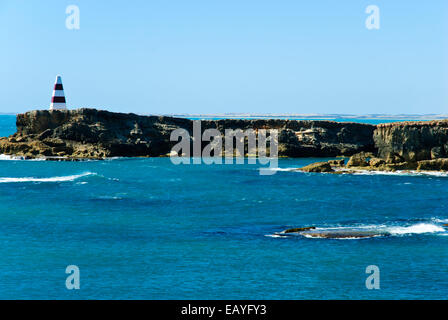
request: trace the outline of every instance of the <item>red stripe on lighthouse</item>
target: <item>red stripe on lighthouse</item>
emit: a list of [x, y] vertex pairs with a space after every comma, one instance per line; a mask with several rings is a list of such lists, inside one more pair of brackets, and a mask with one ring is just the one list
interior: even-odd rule
[[56, 103], [64, 103], [66, 102], [65, 97], [61, 96], [63, 97], [53, 96], [51, 102]]

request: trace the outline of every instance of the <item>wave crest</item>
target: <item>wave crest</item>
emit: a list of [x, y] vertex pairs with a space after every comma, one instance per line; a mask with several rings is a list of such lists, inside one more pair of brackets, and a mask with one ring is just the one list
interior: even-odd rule
[[446, 230], [442, 227], [434, 224], [426, 223], [419, 223], [421, 224], [417, 224], [409, 226], [403, 227], [405, 226], [396, 226], [387, 228], [387, 231], [393, 235], [415, 234], [432, 233], [440, 232], [444, 232]]
[[87, 172], [80, 174], [76, 175], [62, 176], [58, 176], [46, 178], [26, 177], [0, 177], [0, 183], [16, 183], [37, 182], [63, 182], [74, 181], [80, 178], [93, 175], [96, 175], [96, 173], [88, 172]]
[[21, 156], [14, 156], [10, 155], [0, 154], [0, 161], [45, 161], [45, 159], [43, 158], [29, 159], [25, 159], [25, 157]]

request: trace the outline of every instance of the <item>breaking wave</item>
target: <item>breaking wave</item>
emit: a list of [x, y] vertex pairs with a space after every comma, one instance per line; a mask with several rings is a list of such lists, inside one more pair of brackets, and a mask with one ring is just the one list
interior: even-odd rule
[[[392, 176], [420, 176], [441, 177], [448, 177], [448, 172], [430, 171], [401, 170], [395, 171], [381, 171], [365, 170], [361, 170], [335, 169], [335, 171], [343, 174], [360, 175], [367, 175], [371, 176], [375, 175]], [[300, 171], [298, 167], [292, 167], [290, 168], [262, 168], [265, 170], [280, 172], [292, 172], [305, 173]]]
[[42, 158], [34, 159], [25, 159], [24, 157], [20, 156], [16, 156], [0, 154], [0, 161], [44, 161], [46, 160]]
[[340, 170], [336, 170], [345, 173], [347, 170], [346, 174], [361, 175], [385, 175], [390, 176], [388, 175], [395, 176], [423, 176], [444, 177], [448, 177], [448, 172], [430, 171], [417, 171], [413, 170], [391, 171], [382, 171], [360, 170], [348, 170], [342, 169]]
[[420, 223], [415, 225], [407, 226], [403, 226], [387, 227], [389, 228], [385, 229], [393, 235], [417, 234], [444, 232], [445, 230], [446, 229], [441, 226], [429, 223]]
[[80, 178], [93, 175], [96, 175], [96, 173], [88, 172], [87, 172], [80, 174], [76, 175], [62, 176], [58, 176], [46, 178], [26, 177], [0, 177], [0, 183], [16, 183], [37, 182], [61, 182], [74, 181]]
[[[321, 239], [338, 239], [343, 240], [360, 239], [381, 237], [390, 236], [409, 236], [417, 234], [434, 234], [444, 236], [448, 235], [448, 228], [442, 226], [436, 223], [423, 222], [423, 223], [408, 225], [378, 225], [331, 227], [318, 227], [312, 230], [296, 233], [298, 232], [290, 233], [278, 232], [265, 236], [275, 238], [295, 237], [299, 236], [312, 239], [320, 238]], [[430, 219], [434, 221], [444, 222], [447, 219]]]

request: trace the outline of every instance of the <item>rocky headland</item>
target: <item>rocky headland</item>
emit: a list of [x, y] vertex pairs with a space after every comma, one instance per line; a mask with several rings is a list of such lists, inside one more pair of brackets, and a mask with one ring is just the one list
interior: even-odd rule
[[[448, 120], [403, 122], [375, 125], [345, 122], [301, 120], [265, 119], [252, 120], [232, 119], [222, 120], [201, 120], [201, 130], [216, 129], [223, 133], [227, 129], [240, 130], [278, 129], [278, 155], [282, 157], [350, 157], [346, 162], [344, 158], [311, 164], [299, 170], [308, 172], [353, 172], [359, 170], [378, 170], [385, 171], [408, 170], [437, 170], [448, 171]], [[134, 114], [117, 113], [93, 109], [77, 109], [79, 110], [57, 111], [37, 110], [17, 115], [17, 132], [10, 137], [0, 138], [0, 154], [31, 158], [42, 158], [52, 160], [103, 159], [111, 157], [159, 157], [168, 155], [177, 141], [170, 141], [170, 136], [173, 130], [183, 128], [193, 137], [193, 120], [162, 116], [142, 116]], [[203, 142], [204, 147], [209, 142]]]
[[[93, 109], [77, 109], [79, 110], [57, 111], [38, 110], [17, 115], [17, 132], [8, 138], [0, 138], [0, 154], [19, 156], [28, 158], [63, 159], [67, 160], [82, 159], [102, 159], [110, 157], [153, 157], [166, 156], [177, 142], [169, 141], [172, 130], [181, 128], [186, 130], [193, 136], [193, 121], [188, 119], [159, 116], [142, 116], [134, 114], [115, 113]], [[348, 156], [361, 152], [374, 152], [373, 132], [376, 126], [365, 124], [306, 120], [302, 121], [273, 119], [251, 120], [228, 119], [224, 120], [201, 120], [202, 131], [212, 128], [217, 129], [224, 134], [226, 129], [240, 130], [255, 129], [278, 129], [278, 155], [286, 157], [327, 157]]]
[[381, 171], [395, 171], [399, 170], [410, 171], [448, 171], [448, 120], [438, 120], [436, 121], [400, 122], [377, 125], [373, 133], [373, 137], [375, 148], [375, 152], [363, 152], [355, 154], [348, 159], [347, 163], [340, 161], [332, 161], [315, 163], [300, 169], [306, 172], [321, 172], [348, 173], [362, 170]]

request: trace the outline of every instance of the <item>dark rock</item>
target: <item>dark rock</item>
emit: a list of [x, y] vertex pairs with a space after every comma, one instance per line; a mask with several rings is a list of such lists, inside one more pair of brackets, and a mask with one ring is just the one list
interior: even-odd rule
[[313, 163], [299, 169], [300, 170], [304, 172], [334, 172], [334, 170], [333, 170], [328, 162], [316, 162], [318, 163]]
[[316, 229], [317, 228], [313, 226], [311, 227], [295, 228], [285, 230], [281, 233], [294, 233], [304, 231]]
[[337, 160], [329, 160], [328, 163], [332, 166], [339, 167], [343, 167], [345, 164], [345, 160], [343, 159], [339, 159]]
[[417, 168], [417, 163], [415, 162], [402, 162], [400, 163], [387, 163], [383, 166], [381, 166], [378, 168], [388, 171], [407, 170], [416, 170]]
[[363, 153], [359, 153], [350, 157], [350, 158], [347, 163], [347, 168], [354, 167], [366, 167], [369, 165], [367, 161], [367, 155]]
[[369, 160], [369, 166], [374, 167], [380, 167], [380, 166], [385, 164], [386, 163], [384, 159], [381, 159], [379, 158], [374, 157]]
[[444, 159], [426, 160], [418, 161], [417, 171], [421, 171], [427, 171], [425, 170], [432, 171], [448, 171], [448, 158], [442, 158]]
[[434, 159], [443, 158], [443, 157], [445, 154], [442, 146], [437, 146], [439, 147], [433, 147], [431, 150], [431, 159]]
[[405, 159], [401, 156], [397, 154], [389, 153], [388, 153], [385, 159], [385, 162], [388, 164], [394, 164], [401, 163], [405, 162]]

